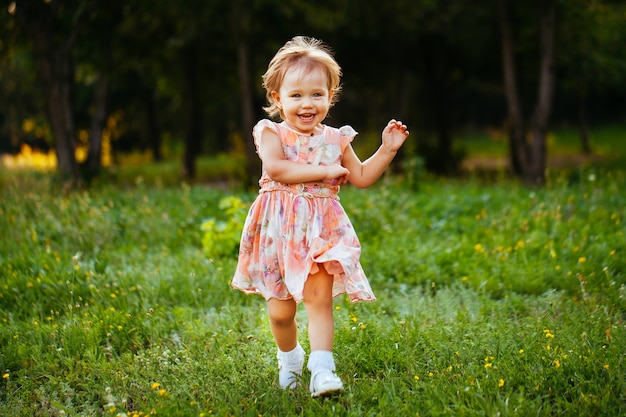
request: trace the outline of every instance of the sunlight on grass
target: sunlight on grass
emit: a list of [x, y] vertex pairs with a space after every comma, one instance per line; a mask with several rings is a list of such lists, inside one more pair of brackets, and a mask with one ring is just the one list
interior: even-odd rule
[[18, 154], [14, 155], [10, 155], [6, 154], [2, 155], [0, 161], [6, 169], [14, 170], [15, 169], [32, 169], [45, 172], [50, 172], [56, 169], [57, 163], [55, 151], [52, 150], [45, 152], [34, 150], [26, 144], [23, 144]]

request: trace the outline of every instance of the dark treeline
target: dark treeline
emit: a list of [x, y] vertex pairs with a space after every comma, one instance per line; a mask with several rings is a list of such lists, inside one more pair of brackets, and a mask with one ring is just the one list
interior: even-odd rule
[[[181, 148], [185, 176], [194, 177], [197, 155], [225, 151], [240, 145], [248, 152], [247, 181], [253, 181], [259, 171], [249, 132], [256, 120], [264, 116], [261, 76], [274, 53], [285, 41], [298, 34], [318, 37], [331, 45], [344, 72], [342, 96], [328, 123], [335, 125], [349, 123], [361, 132], [378, 132], [390, 117], [402, 118], [419, 139], [417, 149], [407, 148], [404, 159], [419, 151], [429, 168], [440, 173], [454, 172], [461, 158], [453, 152], [454, 137], [461, 129], [495, 127], [508, 131], [513, 172], [531, 182], [542, 182], [545, 165], [545, 140], [550, 124], [567, 124], [580, 128], [582, 147], [590, 148], [586, 131], [590, 124], [625, 122], [626, 87], [626, 2], [603, 0], [545, 0], [528, 2], [449, 0], [327, 0], [312, 2], [297, 0], [133, 0], [16, 0], [0, 13], [0, 152], [15, 152], [23, 142], [56, 150], [60, 173], [74, 179], [99, 172], [103, 138], [109, 138], [114, 151], [150, 150], [156, 161], [164, 157], [163, 152]], [[80, 165], [73, 154], [78, 143], [88, 148], [89, 157]]]

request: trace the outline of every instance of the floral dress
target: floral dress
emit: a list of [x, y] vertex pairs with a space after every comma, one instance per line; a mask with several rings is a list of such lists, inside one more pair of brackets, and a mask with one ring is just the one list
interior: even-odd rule
[[[303, 297], [303, 289], [308, 276], [319, 271], [319, 264], [323, 264], [326, 271], [334, 277], [332, 292], [333, 297], [346, 292], [352, 302], [361, 301], [374, 301], [375, 297], [360, 264], [361, 245], [348, 217], [339, 201], [338, 193], [340, 187], [332, 180], [295, 184], [285, 184], [271, 180], [264, 170], [259, 181], [260, 190], [248, 213], [242, 234], [237, 268], [232, 281], [232, 286], [248, 293], [259, 293], [266, 299], [274, 298], [282, 300], [293, 299], [299, 303]], [[257, 148], [263, 129], [270, 129], [279, 136], [286, 159], [302, 163], [318, 165], [329, 165], [341, 162], [344, 149], [351, 143], [357, 133], [351, 126], [345, 126], [339, 129], [325, 126], [320, 135], [304, 135], [292, 129], [285, 123], [276, 123], [269, 120], [261, 120], [254, 128], [253, 135]]]

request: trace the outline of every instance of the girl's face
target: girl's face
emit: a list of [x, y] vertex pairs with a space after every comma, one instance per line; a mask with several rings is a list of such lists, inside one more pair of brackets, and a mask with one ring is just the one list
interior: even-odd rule
[[328, 81], [325, 73], [320, 68], [315, 68], [307, 73], [301, 68], [296, 67], [287, 71], [279, 91], [272, 91], [272, 97], [274, 101], [281, 110], [284, 120], [293, 128], [304, 134], [310, 134], [315, 133], [321, 129], [321, 124], [328, 114], [332, 96], [334, 92], [328, 88]]

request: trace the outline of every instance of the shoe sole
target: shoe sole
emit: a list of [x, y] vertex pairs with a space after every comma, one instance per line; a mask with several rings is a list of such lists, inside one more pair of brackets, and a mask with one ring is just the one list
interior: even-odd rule
[[326, 396], [331, 396], [339, 393], [343, 391], [344, 388], [342, 383], [341, 385], [331, 386], [317, 392], [312, 392], [311, 395], [314, 399], [315, 398]]

